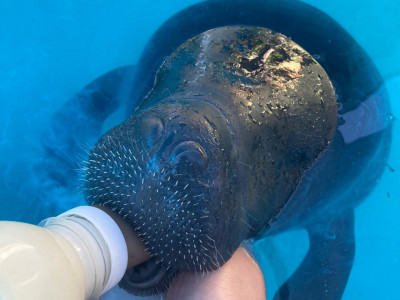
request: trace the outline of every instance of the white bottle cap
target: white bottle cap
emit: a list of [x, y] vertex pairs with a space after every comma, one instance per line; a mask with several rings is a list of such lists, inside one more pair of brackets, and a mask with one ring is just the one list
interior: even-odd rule
[[58, 216], [60, 217], [73, 216], [78, 216], [84, 218], [94, 225], [102, 236], [109, 250], [111, 263], [111, 269], [109, 278], [103, 289], [102, 294], [103, 294], [119, 283], [126, 271], [128, 262], [128, 252], [125, 239], [120, 229], [113, 219], [106, 213], [100, 209], [90, 206], [81, 206], [72, 209]]

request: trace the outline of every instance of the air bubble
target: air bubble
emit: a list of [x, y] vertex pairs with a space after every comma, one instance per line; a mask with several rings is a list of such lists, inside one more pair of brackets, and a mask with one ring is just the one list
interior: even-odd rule
[[388, 121], [390, 121], [390, 122], [394, 120], [395, 118], [393, 114], [389, 113], [386, 115]]

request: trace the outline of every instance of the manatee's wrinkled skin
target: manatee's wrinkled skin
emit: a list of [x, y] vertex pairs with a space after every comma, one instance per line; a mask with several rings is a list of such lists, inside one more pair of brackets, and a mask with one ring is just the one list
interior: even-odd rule
[[284, 206], [295, 189], [304, 171], [309, 168], [328, 145], [337, 128], [337, 104], [332, 84], [322, 67], [304, 50], [285, 36], [258, 27], [225, 27], [210, 30], [182, 44], [163, 64], [157, 74], [155, 86], [128, 120], [105, 134], [91, 151], [86, 174], [85, 196], [92, 204], [109, 206], [129, 221], [161, 265], [174, 270], [209, 271], [217, 268], [229, 258], [243, 240], [259, 232]]

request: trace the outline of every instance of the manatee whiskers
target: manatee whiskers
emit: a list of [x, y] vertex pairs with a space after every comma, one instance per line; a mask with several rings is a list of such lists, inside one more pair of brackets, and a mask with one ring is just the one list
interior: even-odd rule
[[240, 221], [246, 225], [250, 230], [254, 230], [255, 228], [248, 223], [245, 219], [241, 218]]
[[88, 169], [90, 150], [93, 147], [86, 144], [86, 145], [82, 143], [78, 143], [78, 147], [82, 151], [77, 154], [76, 164], [76, 168], [73, 169], [74, 172], [76, 172], [78, 178], [77, 179], [80, 184], [79, 184], [75, 187], [74, 192], [81, 194], [85, 193], [84, 192], [84, 185], [86, 181], [87, 183], [86, 174], [88, 170]]
[[[86, 198], [95, 203], [105, 205], [112, 203], [113, 204], [121, 202], [122, 201], [117, 202], [106, 199], [107, 195], [122, 197], [131, 197], [131, 195], [136, 194], [136, 185], [133, 181], [133, 177], [128, 170], [136, 170], [141, 167], [136, 163], [128, 160], [126, 155], [126, 148], [121, 146], [120, 142], [116, 143], [113, 138], [109, 135], [107, 142], [114, 145], [114, 149], [108, 149], [105, 143], [98, 145], [99, 151], [92, 151], [91, 155], [85, 165], [86, 176], [85, 180], [86, 186], [84, 189], [86, 192]], [[104, 198], [104, 200], [100, 200], [99, 198]], [[123, 212], [124, 208], [119, 210]], [[120, 152], [121, 148], [124, 152]]]
[[253, 215], [249, 213], [247, 209], [243, 207], [241, 207], [242, 211], [248, 216], [254, 220], [252, 221], [257, 221], [257, 220]]
[[249, 165], [241, 161], [237, 161], [237, 163], [245, 166], [252, 170], [253, 168]]

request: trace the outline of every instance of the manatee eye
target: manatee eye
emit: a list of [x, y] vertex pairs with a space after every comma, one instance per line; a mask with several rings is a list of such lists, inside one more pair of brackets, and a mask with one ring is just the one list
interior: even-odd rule
[[141, 128], [141, 132], [142, 136], [146, 141], [149, 148], [151, 148], [159, 141], [163, 134], [163, 128], [164, 130], [163, 124], [161, 120], [157, 118], [147, 118], [142, 121]]
[[205, 151], [201, 145], [193, 141], [186, 141], [179, 144], [172, 150], [170, 154], [170, 158], [173, 163], [178, 164], [184, 162], [188, 163], [190, 166], [199, 167], [204, 170], [208, 164], [208, 159], [207, 155]]

